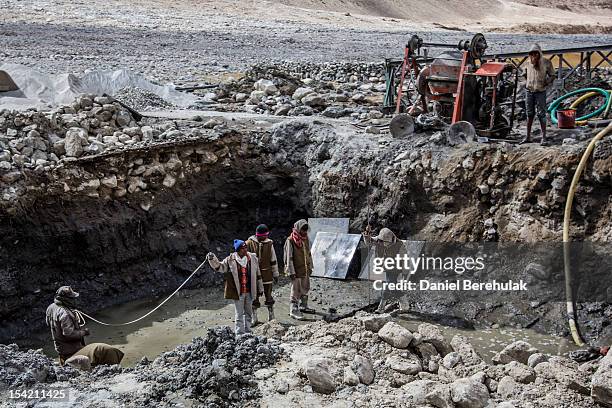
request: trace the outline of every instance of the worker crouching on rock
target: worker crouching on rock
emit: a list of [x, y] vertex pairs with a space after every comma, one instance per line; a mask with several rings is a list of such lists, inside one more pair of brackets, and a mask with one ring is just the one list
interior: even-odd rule
[[58, 353], [61, 365], [68, 364], [86, 370], [97, 365], [106, 364], [111, 365], [120, 363], [124, 355], [119, 349], [103, 343], [97, 343], [85, 344], [85, 337], [90, 334], [89, 330], [82, 326], [76, 310], [79, 294], [69, 286], [62, 286], [57, 290], [53, 303], [46, 309], [46, 323], [50, 328], [55, 348]]
[[529, 51], [529, 59], [526, 63], [525, 73], [526, 77], [526, 99], [527, 121], [527, 133], [524, 139], [521, 140], [520, 144], [531, 142], [531, 131], [537, 108], [537, 116], [540, 123], [542, 134], [541, 144], [546, 145], [546, 88], [554, 81], [555, 73], [551, 61], [543, 56], [541, 48], [538, 44], [534, 44]]
[[[269, 229], [265, 224], [261, 224], [256, 229], [256, 233], [247, 240], [247, 246], [249, 251], [256, 254], [259, 261], [259, 267], [262, 278], [265, 301], [268, 311], [268, 321], [275, 319], [273, 306], [275, 302], [272, 295], [273, 289], [273, 284], [277, 283], [279, 274], [277, 260], [273, 242], [269, 237]], [[253, 303], [253, 314], [252, 325], [258, 324], [257, 310], [260, 306], [259, 298], [256, 298]]]
[[234, 300], [235, 310], [235, 331], [236, 335], [251, 333], [251, 325], [253, 310], [252, 305], [254, 299], [263, 294], [263, 286], [259, 268], [259, 262], [256, 254], [248, 252], [247, 244], [241, 240], [234, 240], [234, 246], [235, 252], [230, 255], [220, 262], [212, 252], [207, 255], [208, 262], [214, 270], [224, 274], [225, 278], [224, 298]]
[[284, 246], [284, 255], [285, 273], [291, 278], [290, 307], [290, 316], [296, 319], [303, 319], [302, 312], [309, 313], [315, 313], [314, 309], [308, 307], [308, 295], [310, 288], [310, 276], [312, 272], [313, 265], [308, 237], [308, 224], [306, 220], [302, 219], [295, 223], [291, 234], [287, 239]]

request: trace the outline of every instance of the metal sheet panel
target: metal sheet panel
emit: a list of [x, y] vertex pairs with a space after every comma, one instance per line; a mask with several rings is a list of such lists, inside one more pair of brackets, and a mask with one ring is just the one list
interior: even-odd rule
[[317, 232], [327, 232], [342, 233], [346, 234], [349, 230], [349, 218], [308, 218], [309, 230], [308, 234], [310, 243], [314, 243], [316, 236]]
[[361, 234], [350, 234], [326, 232], [319, 232], [311, 248], [311, 252], [313, 261], [313, 271], [312, 276], [339, 279], [346, 279], [350, 266], [361, 238]]

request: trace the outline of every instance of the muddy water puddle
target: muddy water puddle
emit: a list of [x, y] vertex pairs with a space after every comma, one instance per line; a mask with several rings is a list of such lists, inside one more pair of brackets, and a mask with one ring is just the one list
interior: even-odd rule
[[[193, 337], [205, 335], [208, 328], [220, 325], [233, 325], [234, 308], [232, 303], [223, 299], [222, 288], [214, 288], [184, 290], [154, 313], [135, 324], [119, 327], [102, 326], [96, 323], [86, 324], [92, 333], [87, 339], [88, 343], [101, 342], [111, 344], [121, 349], [125, 354], [122, 366], [130, 366], [136, 363], [144, 356], [152, 360], [161, 353], [175, 348], [178, 344], [190, 342]], [[450, 341], [454, 335], [459, 334], [466, 336], [482, 356], [489, 361], [494, 354], [513, 341], [524, 340], [546, 353], [556, 355], [564, 355], [575, 348], [570, 340], [538, 333], [532, 330], [509, 328], [468, 330], [444, 326], [442, 330], [445, 337]], [[335, 307], [341, 315], [376, 300], [374, 295], [368, 291], [367, 283], [313, 279], [311, 294], [311, 306], [321, 312], [327, 312], [329, 307]], [[119, 323], [133, 320], [145, 314], [155, 307], [164, 297], [137, 300], [91, 313], [96, 319], [110, 323]], [[284, 325], [304, 324], [322, 318], [324, 314], [307, 315], [309, 320], [299, 322], [289, 317], [289, 284], [286, 282], [275, 289], [274, 295], [276, 300], [275, 313], [277, 320]], [[48, 331], [44, 330], [36, 334], [32, 340], [37, 347], [42, 347], [45, 353], [51, 356], [56, 356]], [[415, 330], [422, 321], [402, 314], [397, 320], [402, 325], [411, 330]], [[261, 321], [267, 321], [267, 308], [261, 307], [258, 314]]]

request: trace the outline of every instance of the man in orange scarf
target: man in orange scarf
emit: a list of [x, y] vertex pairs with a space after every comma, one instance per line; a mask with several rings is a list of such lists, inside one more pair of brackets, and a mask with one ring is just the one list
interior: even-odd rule
[[312, 272], [313, 266], [308, 237], [308, 224], [306, 220], [302, 219], [295, 223], [291, 234], [287, 239], [284, 246], [284, 256], [285, 272], [291, 279], [291, 291], [290, 298], [291, 304], [289, 316], [299, 320], [304, 318], [302, 312], [309, 313], [314, 313], [314, 309], [308, 307], [308, 295], [310, 287], [310, 276]]

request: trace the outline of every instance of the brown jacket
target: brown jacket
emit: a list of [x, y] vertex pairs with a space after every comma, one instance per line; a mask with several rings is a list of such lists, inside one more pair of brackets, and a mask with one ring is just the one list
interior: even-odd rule
[[272, 239], [268, 238], [262, 242], [259, 241], [256, 236], [251, 236], [246, 242], [249, 251], [255, 253], [259, 261], [259, 266], [262, 277], [263, 284], [269, 284], [273, 282], [273, 278], [279, 276], [277, 259]]
[[77, 316], [71, 310], [63, 306], [56, 301], [47, 308], [46, 313], [46, 324], [50, 327], [55, 349], [63, 360], [68, 358], [85, 346], [84, 338], [87, 333], [79, 327]]
[[[210, 266], [216, 271], [225, 275], [225, 282], [224, 295], [225, 299], [239, 300], [239, 290], [240, 286], [236, 256], [235, 252], [226, 257], [223, 261], [219, 261], [216, 256], [212, 259], [209, 260]], [[258, 294], [263, 292], [263, 285], [261, 275], [259, 269], [259, 262], [256, 254], [249, 252], [251, 270], [250, 271], [250, 290], [252, 298], [256, 299]]]
[[301, 248], [297, 246], [290, 236], [286, 241], [284, 247], [284, 253], [285, 273], [289, 276], [294, 275], [298, 278], [303, 278], [311, 275], [313, 269], [313, 265], [308, 238], [303, 239], [303, 244]]

